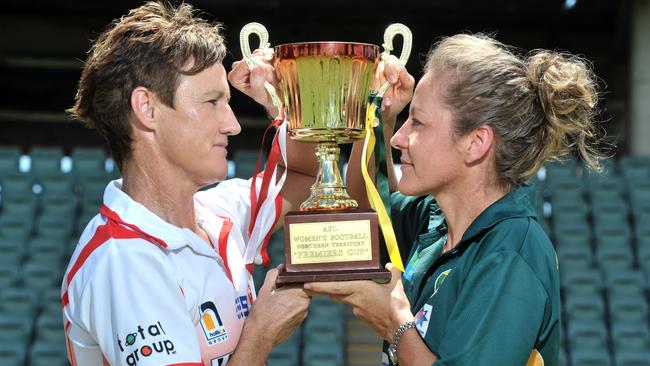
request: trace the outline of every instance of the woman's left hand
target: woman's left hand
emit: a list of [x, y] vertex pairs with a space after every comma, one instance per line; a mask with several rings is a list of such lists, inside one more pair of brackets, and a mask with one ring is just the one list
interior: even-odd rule
[[269, 116], [274, 117], [279, 113], [268, 92], [264, 87], [264, 83], [268, 80], [278, 91], [278, 81], [271, 62], [266, 55], [265, 51], [257, 48], [252, 54], [256, 66], [250, 71], [244, 59], [233, 63], [231, 70], [228, 75], [228, 80], [232, 86], [250, 97], [264, 107]]
[[353, 281], [321, 282], [304, 283], [304, 289], [312, 292], [330, 294], [332, 299], [351, 305], [355, 316], [369, 323], [380, 336], [390, 343], [396, 330], [403, 323], [414, 319], [410, 309], [410, 305], [403, 288], [402, 281], [402, 272], [388, 263], [385, 268], [390, 270], [392, 275], [390, 283], [384, 284], [379, 284], [369, 280]]

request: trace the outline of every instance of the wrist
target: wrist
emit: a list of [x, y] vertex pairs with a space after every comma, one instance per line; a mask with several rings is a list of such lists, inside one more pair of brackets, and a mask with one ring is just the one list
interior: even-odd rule
[[404, 323], [399, 326], [395, 332], [392, 340], [388, 348], [388, 355], [391, 361], [394, 365], [398, 365], [398, 356], [397, 356], [399, 344], [404, 334], [412, 328], [416, 328], [416, 324], [414, 320], [412, 320]]

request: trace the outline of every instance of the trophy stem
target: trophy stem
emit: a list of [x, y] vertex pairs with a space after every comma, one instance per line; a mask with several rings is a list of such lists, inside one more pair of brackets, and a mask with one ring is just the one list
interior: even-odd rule
[[319, 142], [316, 149], [316, 154], [319, 165], [316, 181], [311, 188], [311, 195], [306, 201], [301, 204], [300, 211], [334, 210], [341, 210], [358, 208], [357, 202], [350, 197], [347, 192], [338, 165], [340, 150], [338, 146], [335, 142]]

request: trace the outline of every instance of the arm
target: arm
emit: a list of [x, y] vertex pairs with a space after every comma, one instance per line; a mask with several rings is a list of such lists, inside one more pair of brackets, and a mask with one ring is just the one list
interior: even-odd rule
[[[382, 120], [389, 183], [390, 190], [395, 192], [397, 185], [397, 180], [394, 172], [390, 141], [394, 132], [397, 116], [412, 99], [415, 82], [413, 77], [404, 69], [398, 71], [396, 58], [392, 55], [388, 61], [383, 61], [379, 64], [373, 84], [373, 89], [377, 90], [387, 79], [391, 84], [382, 101]], [[348, 166], [346, 181], [349, 194], [360, 203], [360, 207], [369, 207], [366, 191], [361, 172], [361, 159], [363, 148], [363, 141], [354, 143]], [[371, 157], [368, 169], [372, 179], [374, 179], [374, 158]]]
[[[389, 263], [386, 268], [390, 270], [392, 276], [389, 284], [379, 284], [372, 281], [318, 282], [304, 284], [305, 290], [321, 293], [328, 293], [335, 300], [348, 304], [352, 306], [354, 315], [370, 324], [380, 337], [391, 343], [395, 332], [401, 324], [415, 319], [411, 312], [409, 302], [404, 292], [402, 281], [402, 273]], [[437, 359], [415, 329], [409, 329], [403, 335], [398, 345], [398, 357], [401, 366], [432, 364]]]
[[309, 297], [302, 288], [287, 286], [277, 289], [273, 287], [277, 276], [277, 268], [268, 272], [258, 297], [254, 303], [251, 312], [244, 325], [239, 342], [228, 364], [233, 366], [242, 365], [263, 365], [274, 346], [278, 345], [289, 337], [296, 327], [300, 326], [306, 316], [309, 303]]

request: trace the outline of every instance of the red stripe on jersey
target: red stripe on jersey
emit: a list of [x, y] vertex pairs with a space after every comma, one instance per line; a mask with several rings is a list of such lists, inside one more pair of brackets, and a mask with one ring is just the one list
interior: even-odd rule
[[225, 268], [229, 279], [232, 283], [233, 279], [232, 274], [228, 264], [227, 245], [230, 232], [233, 225], [230, 220], [225, 219], [222, 224], [221, 230], [220, 230], [218, 246], [219, 248], [219, 253], [224, 263]]
[[[151, 243], [154, 238], [154, 244], [159, 244], [166, 247], [162, 241], [144, 233], [134, 225], [127, 224], [122, 221], [117, 214], [109, 209], [105, 205], [100, 209], [100, 213], [110, 219], [104, 224], [99, 226], [90, 240], [82, 250], [76, 261], [68, 273], [66, 280], [68, 286], [76, 274], [81, 268], [85, 262], [94, 251], [110, 239], [124, 239], [143, 238]], [[68, 291], [66, 290], [62, 298], [62, 307], [67, 306], [69, 302]], [[127, 229], [125, 226], [132, 228], [137, 231]]]
[[112, 220], [133, 230], [139, 233], [144, 237], [149, 240], [163, 247], [163, 248], [167, 248], [167, 244], [162, 240], [156, 237], [145, 232], [135, 225], [126, 222], [121, 219], [118, 214], [111, 210], [107, 206], [103, 205], [100, 209], [100, 213], [105, 216]]
[[71, 323], [70, 322], [66, 322], [65, 327], [66, 347], [68, 355], [68, 358], [72, 366], [77, 366], [76, 358], [74, 354], [74, 350], [69, 337], [69, 333], [71, 325]]

